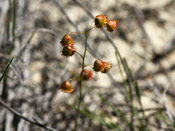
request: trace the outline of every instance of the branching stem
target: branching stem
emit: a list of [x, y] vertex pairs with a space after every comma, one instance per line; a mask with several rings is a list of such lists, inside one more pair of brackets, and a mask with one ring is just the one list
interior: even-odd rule
[[80, 82], [79, 95], [78, 104], [76, 112], [76, 116], [75, 121], [74, 131], [78, 130], [77, 129], [78, 119], [80, 106], [81, 104], [82, 90], [83, 75], [83, 71], [85, 66], [85, 60], [87, 48], [87, 41], [89, 34], [89, 32], [94, 28], [92, 28], [88, 29], [85, 33], [84, 31], [85, 38], [85, 42], [84, 53], [82, 57], [83, 61], [82, 59], [82, 68], [80, 76]]

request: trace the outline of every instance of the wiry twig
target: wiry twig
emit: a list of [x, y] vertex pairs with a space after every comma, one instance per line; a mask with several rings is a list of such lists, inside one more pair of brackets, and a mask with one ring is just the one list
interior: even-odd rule
[[21, 36], [22, 36], [33, 33], [38, 32], [42, 32], [49, 33], [56, 36], [58, 35], [58, 33], [50, 29], [46, 28], [36, 28], [38, 29], [33, 29], [29, 31], [25, 32], [20, 33], [22, 32], [16, 34], [15, 38], [11, 38], [7, 41], [10, 42], [14, 41], [12, 40], [17, 38]]
[[1, 81], [5, 76], [8, 71], [10, 65], [14, 58], [15, 57], [12, 57], [6, 67], [1, 77], [0, 78], [0, 83]]
[[79, 6], [82, 7], [91, 18], [95, 18], [94, 17], [89, 9], [78, 1], [76, 0], [71, 0]]
[[135, 15], [138, 22], [138, 24], [140, 27], [146, 39], [146, 42], [150, 45], [151, 49], [154, 54], [157, 54], [155, 50], [155, 48], [150, 38], [143, 25], [144, 21], [144, 16], [141, 10], [137, 8], [133, 7], [132, 6]]
[[50, 127], [48, 127], [48, 126], [38, 122], [35, 120], [30, 119], [22, 115], [18, 112], [17, 111], [10, 107], [6, 104], [0, 99], [0, 104], [14, 114], [18, 117], [32, 124], [34, 124], [40, 127], [50, 131], [55, 131], [57, 130]]
[[60, 10], [62, 14], [66, 17], [67, 21], [79, 32], [79, 30], [75, 23], [73, 22], [67, 14], [63, 7], [60, 5], [59, 0], [54, 0], [54, 1]]

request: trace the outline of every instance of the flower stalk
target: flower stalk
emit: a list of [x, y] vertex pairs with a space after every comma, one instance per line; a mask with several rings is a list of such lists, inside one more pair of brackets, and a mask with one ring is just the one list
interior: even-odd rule
[[80, 76], [80, 82], [79, 95], [78, 104], [76, 112], [75, 124], [74, 131], [78, 130], [77, 129], [78, 119], [80, 106], [81, 104], [82, 90], [83, 76], [83, 72], [85, 65], [85, 58], [87, 50], [87, 42], [89, 34], [89, 32], [92, 31], [90, 30], [94, 28], [90, 28], [90, 29], [86, 31], [84, 35], [85, 37], [85, 42], [84, 53], [82, 59], [83, 59], [82, 62], [82, 68]]

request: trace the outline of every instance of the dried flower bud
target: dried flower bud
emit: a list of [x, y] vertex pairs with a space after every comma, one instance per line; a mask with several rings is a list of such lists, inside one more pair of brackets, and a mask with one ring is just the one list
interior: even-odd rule
[[65, 34], [60, 43], [64, 46], [69, 45], [73, 45], [74, 43], [74, 42], [72, 38], [69, 34]]
[[83, 72], [83, 80], [87, 81], [91, 79], [92, 79], [93, 75], [91, 71], [87, 69], [84, 69]]
[[62, 55], [66, 56], [67, 57], [72, 56], [74, 54], [75, 50], [76, 49], [72, 46], [74, 45], [70, 46], [64, 46], [63, 50], [62, 51]]
[[99, 28], [101, 28], [105, 26], [107, 21], [107, 17], [103, 15], [97, 15], [95, 18], [95, 26]]
[[72, 84], [68, 81], [64, 81], [59, 87], [60, 91], [67, 93], [71, 93], [75, 90], [72, 88]]
[[98, 72], [100, 72], [98, 71], [103, 72], [106, 67], [106, 63], [104, 61], [100, 60], [96, 60], [94, 63], [94, 68], [93, 66], [94, 71]]
[[112, 66], [112, 64], [111, 63], [107, 63], [106, 61], [106, 66], [104, 70], [101, 72], [104, 73], [109, 72], [111, 70]]
[[113, 32], [118, 26], [118, 21], [116, 20], [107, 20], [106, 27], [107, 25], [107, 29], [109, 32]]

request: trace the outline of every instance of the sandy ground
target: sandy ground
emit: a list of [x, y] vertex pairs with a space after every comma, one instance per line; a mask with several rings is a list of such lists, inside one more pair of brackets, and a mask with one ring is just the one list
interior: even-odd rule
[[[2, 0], [0, 3], [0, 73], [2, 74], [9, 59], [14, 55], [15, 59], [11, 65], [6, 79], [0, 83], [0, 92], [1, 98], [7, 102], [10, 106], [19, 111], [22, 115], [46, 124], [58, 130], [64, 130], [69, 131], [73, 129], [74, 124], [75, 110], [69, 105], [75, 105], [78, 97], [78, 90], [77, 81], [71, 81], [75, 90], [72, 94], [61, 93], [58, 89], [61, 82], [79, 75], [81, 71], [81, 59], [79, 55], [75, 54], [74, 56], [67, 58], [61, 55], [62, 46], [60, 42], [65, 33], [80, 31], [84, 31], [89, 28], [90, 24], [93, 20], [86, 12], [83, 8], [78, 5], [74, 1], [64, 0], [58, 2], [57, 0], [17, 0], [16, 16], [15, 39], [13, 42], [13, 16], [9, 26], [9, 36], [8, 33], [8, 12], [9, 6], [8, 1]], [[153, 116], [157, 115], [157, 110], [153, 110], [146, 112], [151, 124], [150, 129], [154, 131], [162, 130], [169, 127], [175, 120], [175, 105], [174, 101], [175, 93], [175, 50], [175, 0], [108, 0], [110, 1], [103, 0], [78, 0], [95, 16], [101, 14], [105, 15], [110, 19], [117, 19], [119, 23], [118, 29], [112, 33], [106, 32], [112, 39], [119, 51], [122, 57], [126, 59], [135, 79], [138, 83], [141, 94], [141, 99], [144, 108], [166, 108], [162, 113], [166, 118], [168, 125], [161, 121], [157, 124]], [[121, 76], [115, 54], [114, 46], [110, 42], [105, 36], [101, 29], [94, 28], [91, 32], [88, 39], [88, 46], [92, 53], [98, 58], [112, 63], [113, 67], [111, 71], [107, 74], [97, 73], [93, 72], [93, 79], [83, 84], [83, 108], [88, 107], [89, 110], [99, 115], [105, 112], [111, 117], [105, 121], [120, 122], [119, 118], [113, 115], [111, 110], [99, 96], [103, 96], [106, 99], [115, 107], [127, 112], [129, 109], [126, 100], [126, 95], [124, 92], [123, 80]], [[0, 130], [11, 131], [15, 130], [24, 131], [42, 130], [42, 129], [17, 118], [0, 105]], [[106, 127], [101, 125], [96, 121], [82, 115], [80, 115], [79, 130], [110, 130]], [[84, 50], [84, 35], [73, 34], [72, 36], [75, 42], [75, 49], [82, 54]], [[87, 52], [86, 62], [87, 68], [92, 70], [95, 59]], [[10, 55], [7, 54], [10, 46], [14, 41], [14, 47]], [[133, 93], [135, 106], [139, 108], [137, 97]], [[7, 97], [3, 97], [3, 91], [6, 88]], [[121, 123], [122, 130], [128, 130], [125, 126]], [[129, 113], [125, 116], [130, 117]], [[127, 78], [124, 72], [125, 80]]]

